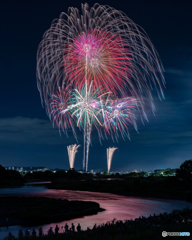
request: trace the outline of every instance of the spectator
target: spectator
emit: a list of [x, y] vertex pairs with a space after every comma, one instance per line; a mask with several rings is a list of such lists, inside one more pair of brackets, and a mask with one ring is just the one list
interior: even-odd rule
[[50, 227], [48, 231], [48, 235], [52, 235], [53, 233], [52, 227]]
[[13, 240], [14, 238], [12, 234], [11, 233], [10, 231], [8, 235], [8, 240]]
[[41, 226], [39, 229], [39, 237], [43, 236], [43, 231]]
[[30, 234], [30, 230], [28, 228], [27, 230], [26, 228], [25, 233], [26, 238], [28, 238]]
[[68, 229], [69, 227], [67, 223], [65, 225], [65, 233], [68, 233]]
[[80, 223], [78, 223], [77, 230], [79, 233], [81, 230], [81, 228]]
[[59, 230], [58, 224], [57, 226], [56, 224], [55, 230], [55, 234], [58, 234]]
[[33, 229], [32, 234], [33, 237], [36, 237], [36, 233], [35, 229]]
[[61, 226], [61, 232], [64, 233], [64, 226]]
[[75, 227], [73, 223], [72, 223], [71, 227], [71, 231], [74, 232], [75, 232]]
[[18, 239], [23, 239], [23, 231], [21, 229], [19, 230]]

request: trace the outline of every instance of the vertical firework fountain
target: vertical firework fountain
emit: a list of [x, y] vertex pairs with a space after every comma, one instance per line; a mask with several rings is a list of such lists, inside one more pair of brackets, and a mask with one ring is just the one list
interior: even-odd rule
[[71, 169], [75, 168], [74, 167], [75, 156], [77, 152], [77, 150], [80, 146], [81, 145], [73, 144], [75, 145], [71, 145], [67, 146], [68, 153], [69, 159], [70, 170]]
[[110, 148], [111, 147], [107, 148], [107, 161], [108, 173], [110, 171], [112, 159], [113, 155], [115, 151], [115, 150], [119, 149], [114, 147]]

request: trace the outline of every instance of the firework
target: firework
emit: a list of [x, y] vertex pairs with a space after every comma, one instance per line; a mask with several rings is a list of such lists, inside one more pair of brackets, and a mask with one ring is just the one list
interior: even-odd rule
[[85, 85], [81, 88], [79, 89], [75, 89], [71, 98], [71, 103], [69, 107], [71, 114], [76, 120], [77, 126], [81, 129], [79, 130], [83, 130], [84, 136], [84, 151], [83, 164], [83, 168], [84, 170], [86, 164], [86, 172], [88, 168], [88, 162], [89, 148], [91, 141], [91, 132], [94, 128], [98, 130], [98, 132], [101, 127], [103, 127], [103, 122], [100, 105], [100, 101], [104, 96], [108, 95], [108, 93], [100, 94], [100, 89], [97, 89], [93, 87], [93, 82], [91, 82], [90, 85]]
[[69, 159], [70, 170], [71, 169], [75, 168], [74, 167], [75, 156], [77, 152], [77, 149], [81, 146], [79, 145], [73, 144], [75, 145], [71, 145], [67, 146], [68, 153]]
[[70, 89], [61, 89], [59, 88], [56, 95], [53, 95], [51, 100], [50, 107], [50, 113], [52, 118], [53, 124], [56, 123], [57, 127], [62, 130], [66, 135], [69, 128], [72, 128], [73, 133], [76, 139], [77, 139], [76, 133], [75, 130], [74, 120], [70, 112], [70, 109], [68, 108], [69, 102], [69, 97], [71, 93]]
[[148, 102], [154, 112], [154, 106], [151, 91], [153, 88], [157, 90], [159, 97], [163, 96], [162, 85], [165, 83], [162, 72], [162, 67], [156, 51], [146, 33], [122, 12], [108, 6], [104, 6], [96, 4], [91, 8], [86, 4], [82, 4], [82, 14], [75, 8], [69, 8], [69, 14], [61, 13], [59, 19], [55, 19], [51, 25], [50, 29], [46, 31], [39, 46], [37, 54], [37, 81], [42, 101], [45, 105], [49, 113], [49, 99], [55, 92], [58, 86], [71, 84], [72, 88], [93, 81], [95, 86], [103, 87], [102, 91], [109, 90], [122, 96], [131, 96], [140, 100], [141, 112], [145, 119], [144, 108], [144, 102]]
[[[131, 63], [130, 53], [129, 52], [127, 43], [115, 33], [108, 32], [105, 30], [100, 29], [98, 30], [89, 30], [85, 33], [81, 33], [78, 37], [76, 37], [72, 43], [67, 46], [66, 51], [64, 57], [64, 67], [69, 80], [73, 82], [75, 86], [84, 84], [87, 77], [87, 81], [93, 81], [95, 86], [99, 88], [102, 86], [104, 90], [112, 91], [122, 90], [125, 84], [129, 77], [124, 74], [129, 72]], [[75, 66], [75, 71], [73, 67], [73, 66]]]
[[137, 110], [138, 102], [137, 100], [133, 98], [127, 97], [127, 98], [111, 100], [106, 101], [104, 107], [106, 108], [103, 110], [104, 120], [104, 127], [107, 133], [112, 136], [113, 141], [115, 138], [118, 142], [119, 131], [124, 140], [127, 136], [130, 140], [129, 130], [129, 126], [130, 124], [134, 126], [135, 130], [137, 131], [136, 117], [135, 114]]
[[157, 53], [153, 45], [144, 30], [137, 25], [122, 12], [108, 6], [104, 6], [97, 4], [90, 8], [87, 4], [82, 4], [82, 12], [75, 8], [69, 8], [68, 15], [65, 13], [61, 13], [60, 17], [52, 22], [50, 29], [46, 31], [38, 48], [37, 57], [37, 85], [40, 92], [41, 100], [46, 109], [48, 115], [57, 125], [61, 129], [67, 134], [67, 129], [72, 128], [73, 132], [76, 138], [74, 123], [84, 132], [84, 154], [83, 167], [86, 159], [86, 171], [88, 164], [88, 158], [89, 148], [91, 141], [91, 133], [95, 128], [98, 131], [99, 139], [108, 134], [114, 139], [118, 140], [119, 134], [124, 138], [129, 136], [128, 125], [132, 124], [137, 131], [135, 109], [139, 112], [141, 119], [145, 118], [147, 121], [147, 116], [145, 112], [145, 105], [150, 106], [154, 113], [155, 108], [151, 92], [155, 88], [160, 99], [164, 97], [162, 88], [165, 84], [162, 65]]
[[86, 91], [86, 86], [83, 86], [80, 90], [76, 88], [73, 92], [73, 96], [71, 97], [71, 101], [72, 103], [70, 107], [71, 108], [72, 116], [76, 117], [77, 126], [81, 129], [84, 129], [88, 124], [89, 126], [93, 125], [97, 128], [100, 124], [102, 127], [102, 123], [99, 118], [98, 115], [100, 109], [99, 106], [99, 100], [102, 95], [100, 95], [100, 91], [94, 88], [92, 82], [89, 87], [89, 84]]
[[111, 149], [110, 146], [107, 150], [107, 161], [108, 173], [110, 171], [112, 159], [113, 155], [115, 150], [119, 148], [112, 147]]

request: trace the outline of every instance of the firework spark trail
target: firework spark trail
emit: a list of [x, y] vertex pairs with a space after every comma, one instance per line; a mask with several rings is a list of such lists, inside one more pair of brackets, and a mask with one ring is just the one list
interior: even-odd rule
[[84, 144], [83, 157], [83, 172], [85, 169], [85, 164], [86, 158], [85, 160], [86, 154], [85, 155], [86, 145], [86, 130], [84, 127]]
[[77, 149], [81, 146], [79, 145], [73, 144], [75, 145], [71, 145], [67, 146], [68, 153], [69, 159], [70, 170], [71, 169], [75, 168], [74, 167], [75, 156], [77, 152]]
[[88, 171], [88, 167], [89, 153], [89, 149], [91, 141], [91, 126], [89, 125], [87, 125], [87, 130], [86, 139], [87, 137], [86, 142], [86, 150], [87, 148], [86, 157], [86, 173]]
[[110, 147], [108, 148], [107, 149], [107, 161], [108, 173], [110, 171], [112, 159], [114, 152], [114, 151], [118, 149], [119, 148], [111, 147], [113, 148]]

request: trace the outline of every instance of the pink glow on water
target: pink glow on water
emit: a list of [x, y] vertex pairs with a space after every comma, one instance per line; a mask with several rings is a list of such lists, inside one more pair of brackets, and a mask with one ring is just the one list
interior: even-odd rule
[[[169, 213], [176, 209], [180, 210], [187, 207], [192, 207], [192, 203], [184, 201], [174, 200], [153, 199], [149, 198], [130, 197], [120, 196], [113, 194], [108, 193], [88, 192], [82, 191], [60, 190], [49, 190], [40, 186], [41, 191], [37, 191], [38, 187], [31, 187], [31, 194], [29, 188], [26, 189], [27, 191], [25, 195], [21, 188], [19, 188], [17, 194], [14, 190], [15, 195], [20, 195], [41, 197], [58, 198], [66, 199], [71, 200], [94, 201], [100, 204], [100, 207], [106, 210], [94, 215], [82, 217], [57, 223], [46, 224], [42, 226], [44, 234], [47, 234], [48, 229], [51, 227], [55, 228], [56, 224], [58, 225], [60, 229], [59, 232], [63, 232], [62, 227], [67, 223], [71, 228], [71, 223], [74, 223], [75, 228], [79, 222], [83, 230], [88, 229], [86, 227], [93, 228], [94, 224], [100, 224], [105, 223], [114, 219], [121, 220], [135, 219], [142, 215], [148, 217], [149, 215], [158, 214], [165, 212]], [[10, 231], [14, 236], [18, 237], [19, 228], [25, 231], [26, 227], [18, 226], [12, 226], [8, 228], [0, 228], [0, 240], [7, 236]], [[0, 191], [0, 195], [11, 193], [9, 189], [9, 191]], [[30, 235], [33, 228], [38, 232], [38, 227], [30, 227]]]

